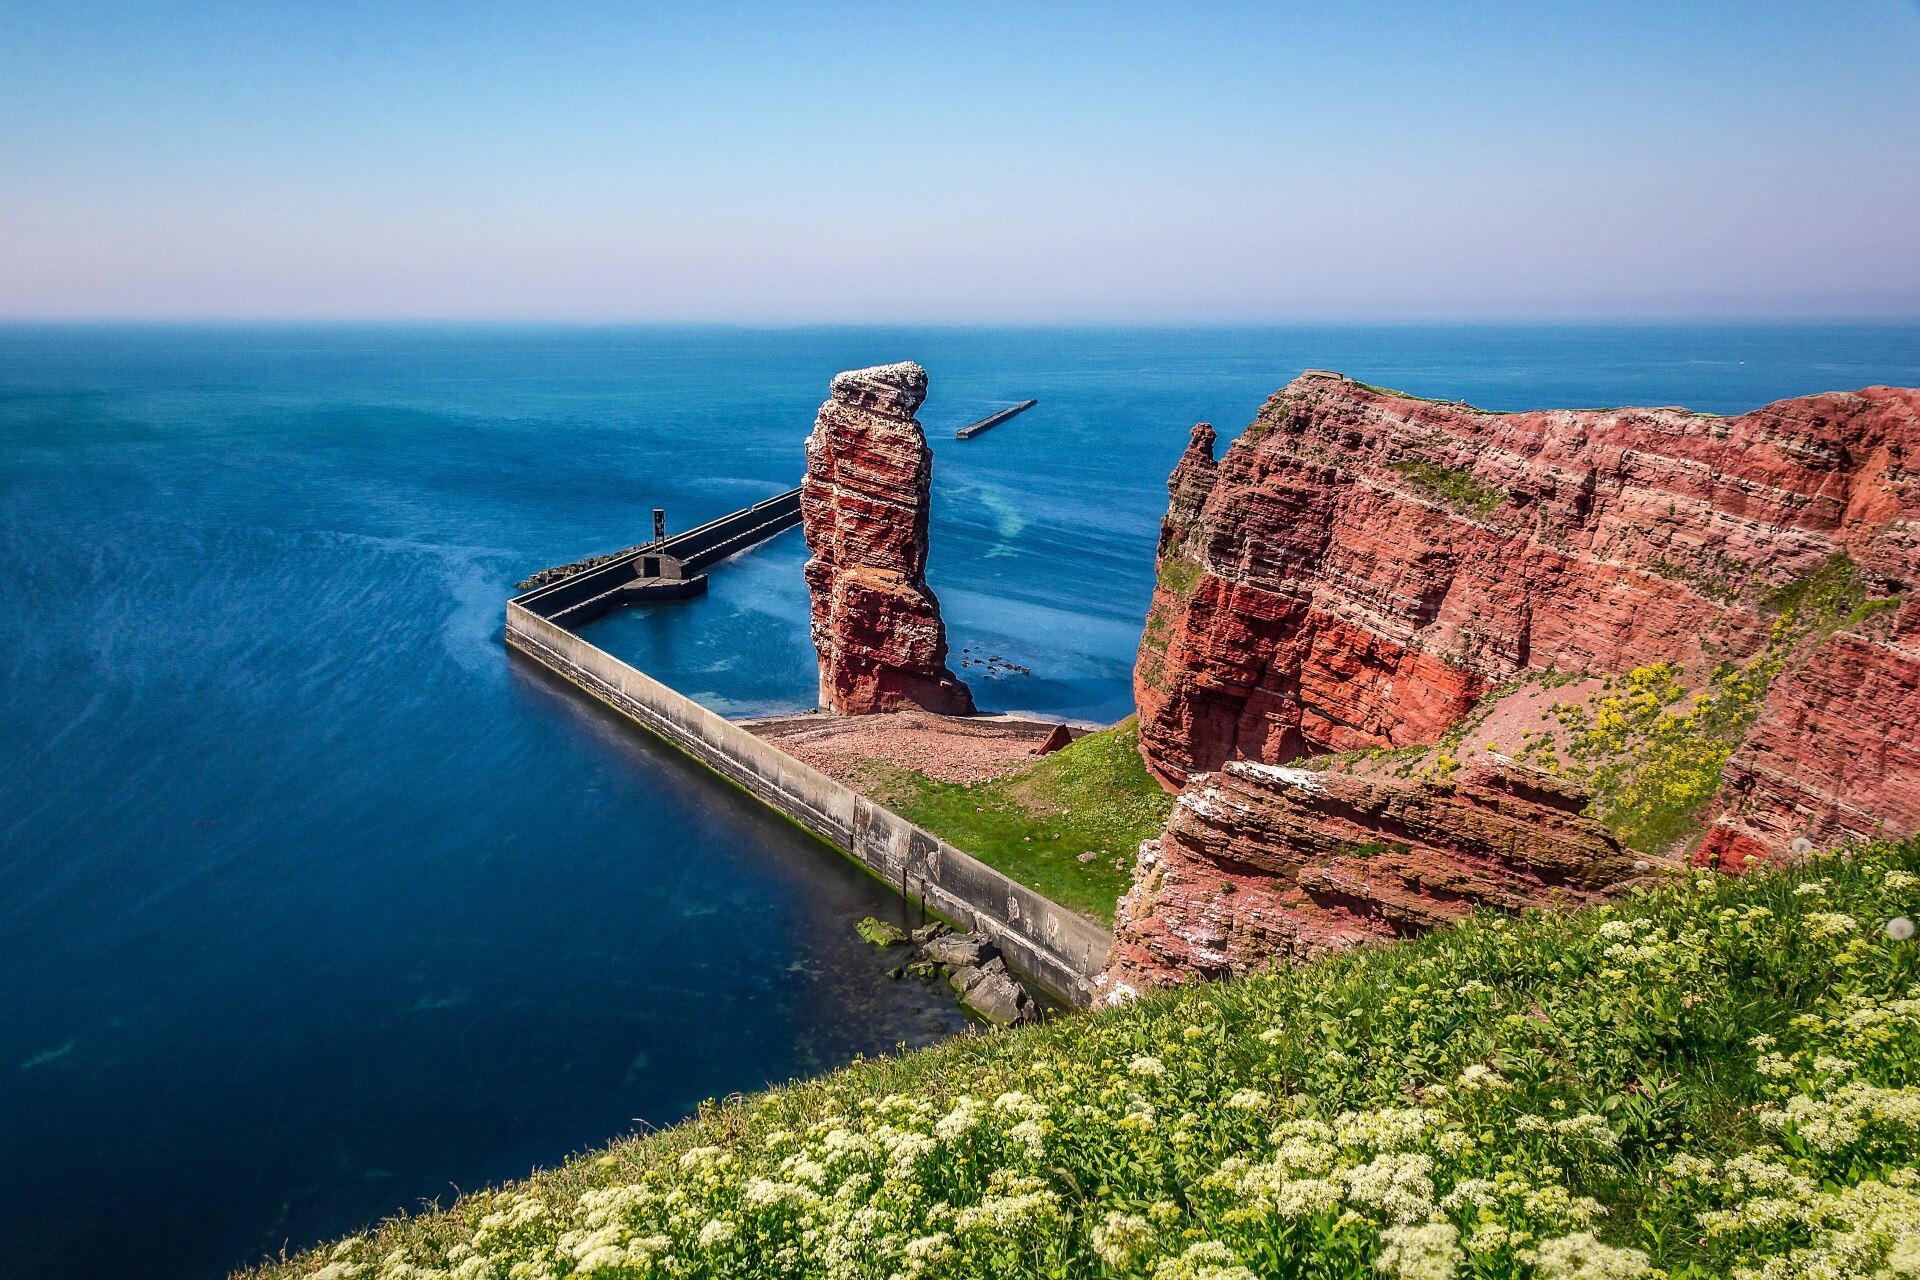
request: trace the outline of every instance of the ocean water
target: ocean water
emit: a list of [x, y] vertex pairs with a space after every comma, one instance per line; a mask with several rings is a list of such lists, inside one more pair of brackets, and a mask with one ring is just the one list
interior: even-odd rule
[[[930, 577], [944, 604], [957, 664], [996, 655], [1033, 673], [995, 678], [966, 666], [982, 705], [1105, 722], [1125, 714], [1167, 473], [1199, 418], [1233, 435], [1273, 390], [1307, 366], [1497, 409], [1655, 402], [1730, 413], [1790, 394], [1920, 380], [1920, 330], [1910, 328], [1062, 330], [784, 330], [461, 327], [14, 327], [0, 329], [0, 1088], [0, 1275], [202, 1277], [559, 1159], [639, 1125], [672, 1123], [703, 1100], [958, 1032], [964, 1023], [937, 991], [884, 978], [887, 961], [852, 935], [858, 916], [900, 912], [884, 886], [503, 651], [498, 628], [511, 584], [535, 568], [639, 541], [655, 505], [680, 529], [795, 484], [813, 412], [837, 369], [912, 357], [930, 369], [925, 421], [937, 451]], [[798, 533], [716, 570], [708, 597], [605, 618], [593, 639], [729, 714], [808, 707], [814, 684]], [[953, 441], [952, 427], [1029, 395], [1040, 407], [971, 442]]]

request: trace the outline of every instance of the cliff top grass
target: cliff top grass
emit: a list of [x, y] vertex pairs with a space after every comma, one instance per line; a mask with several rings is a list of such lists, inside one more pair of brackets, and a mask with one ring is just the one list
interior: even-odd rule
[[571, 1159], [565, 1166], [257, 1272], [274, 1280], [560, 1280], [564, 1277], [1149, 1277], [1153, 1280], [1634, 1279], [1788, 1280], [1802, 1275], [1913, 1277], [1920, 1264], [1920, 949], [1908, 918], [1920, 911], [1920, 842], [1873, 845], [1744, 879], [1699, 872], [1583, 914], [1480, 915], [1420, 939], [1227, 982], [1150, 995], [1134, 1004], [866, 1062]]
[[972, 785], [941, 782], [901, 766], [875, 765], [864, 768], [858, 781], [861, 790], [897, 813], [1065, 907], [1104, 923], [1111, 921], [1118, 898], [1129, 886], [1138, 844], [1159, 834], [1172, 808], [1172, 798], [1149, 776], [1139, 756], [1137, 720], [1133, 718], [1090, 734], [1018, 771]]
[[1356, 379], [1347, 379], [1355, 385], [1372, 393], [1425, 403], [1463, 408], [1478, 413], [1494, 412], [1482, 410], [1460, 399], [1450, 399], [1419, 395], [1399, 389], [1367, 383]]

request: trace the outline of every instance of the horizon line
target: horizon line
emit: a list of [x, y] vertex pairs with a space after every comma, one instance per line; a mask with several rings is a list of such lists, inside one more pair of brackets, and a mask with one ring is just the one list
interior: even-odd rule
[[1876, 314], [1637, 316], [1600, 313], [1590, 315], [1465, 317], [1459, 316], [1169, 319], [1139, 318], [1109, 320], [1056, 318], [1023, 320], [929, 318], [821, 319], [685, 319], [624, 317], [261, 315], [104, 315], [92, 316], [0, 314], [0, 327], [185, 327], [300, 326], [325, 327], [473, 327], [632, 328], [742, 330], [947, 329], [1108, 330], [1346, 328], [1737, 328], [1839, 327], [1878, 328], [1920, 327], [1920, 311], [1904, 315]]

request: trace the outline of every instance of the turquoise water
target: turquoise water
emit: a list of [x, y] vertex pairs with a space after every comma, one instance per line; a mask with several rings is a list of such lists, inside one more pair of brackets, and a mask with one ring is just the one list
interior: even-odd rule
[[[710, 1097], [954, 1033], [963, 1024], [936, 992], [890, 981], [850, 922], [896, 909], [882, 886], [503, 652], [501, 603], [529, 570], [637, 541], [657, 504], [679, 529], [795, 484], [813, 412], [836, 369], [909, 357], [929, 367], [936, 503], [930, 576], [945, 606], [956, 657], [998, 655], [1034, 674], [973, 681], [982, 705], [1101, 720], [1124, 715], [1167, 473], [1197, 418], [1237, 431], [1270, 392], [1307, 366], [1494, 408], [1665, 402], [1730, 413], [1791, 393], [1920, 380], [1920, 329], [703, 330], [435, 327], [0, 328], [0, 644], [0, 1237], [0, 1275], [198, 1277], [559, 1158], [642, 1123], [669, 1123]], [[797, 533], [716, 571], [710, 596], [597, 622], [594, 640], [730, 713], [810, 706], [814, 683]], [[1030, 395], [1040, 407], [964, 445], [951, 428]]]

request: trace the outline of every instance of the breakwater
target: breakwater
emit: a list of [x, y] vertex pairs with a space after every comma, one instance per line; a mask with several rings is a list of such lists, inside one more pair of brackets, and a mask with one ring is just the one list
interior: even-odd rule
[[631, 588], [662, 580], [648, 577], [646, 559], [678, 550], [684, 570], [694, 573], [798, 522], [797, 489], [659, 544], [649, 544], [517, 596], [506, 605], [505, 642], [511, 647], [727, 779], [856, 861], [927, 910], [992, 936], [1013, 966], [1068, 1003], [1087, 1005], [1112, 940], [1109, 930], [1060, 906], [593, 644], [568, 628], [636, 598]]
[[674, 536], [638, 545], [616, 553], [542, 571], [526, 581], [530, 589], [514, 599], [539, 616], [578, 626], [625, 604], [680, 598], [706, 590], [706, 569], [800, 523], [800, 491], [797, 487]]
[[1002, 410], [962, 427], [956, 430], [956, 439], [965, 440], [975, 437], [1037, 405], [1037, 399], [1028, 399], [1018, 404]]

